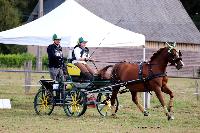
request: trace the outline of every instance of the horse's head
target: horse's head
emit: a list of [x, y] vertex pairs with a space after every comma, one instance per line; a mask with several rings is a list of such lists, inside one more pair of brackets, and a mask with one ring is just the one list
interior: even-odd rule
[[182, 54], [180, 50], [178, 52], [175, 48], [176, 44], [174, 41], [174, 43], [170, 43], [166, 42], [168, 46], [168, 60], [170, 64], [171, 62], [171, 65], [175, 66], [178, 70], [182, 68], [183, 68], [184, 64], [182, 60]]

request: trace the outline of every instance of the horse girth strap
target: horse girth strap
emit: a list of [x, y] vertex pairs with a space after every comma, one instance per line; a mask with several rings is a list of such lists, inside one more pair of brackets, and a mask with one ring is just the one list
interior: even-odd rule
[[151, 80], [155, 78], [164, 77], [168, 75], [165, 73], [158, 73], [150, 75], [143, 79], [146, 81], [147, 81]]
[[154, 73], [151, 68], [152, 64], [146, 64], [148, 65], [148, 69], [149, 75], [147, 77], [143, 78], [143, 67], [144, 63], [147, 63], [145, 62], [140, 62], [139, 64], [138, 79], [145, 82], [151, 80], [155, 78], [167, 76], [166, 72]]
[[144, 86], [145, 92], [149, 92], [151, 94], [149, 89], [148, 88], [148, 81], [149, 81], [155, 78], [167, 76], [166, 73], [160, 72], [162, 73], [153, 73], [152, 69], [151, 68], [151, 64], [148, 64], [148, 69], [149, 75], [147, 77], [143, 78], [143, 64], [146, 62], [140, 62], [139, 66], [138, 77], [139, 81], [143, 82], [144, 84]]

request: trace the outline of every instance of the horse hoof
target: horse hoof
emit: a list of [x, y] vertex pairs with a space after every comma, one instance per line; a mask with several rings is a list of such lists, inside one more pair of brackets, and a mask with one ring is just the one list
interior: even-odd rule
[[115, 114], [111, 114], [111, 117], [116, 118], [118, 116]]
[[174, 120], [175, 119], [173, 115], [169, 115], [168, 118], [168, 120]]
[[149, 114], [149, 112], [148, 111], [144, 111], [144, 116], [148, 116]]

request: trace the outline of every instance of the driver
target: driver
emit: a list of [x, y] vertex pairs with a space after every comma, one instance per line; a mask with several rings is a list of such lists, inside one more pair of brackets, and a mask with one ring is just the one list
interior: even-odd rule
[[86, 45], [88, 41], [85, 41], [81, 36], [78, 40], [78, 44], [75, 46], [73, 51], [72, 52], [72, 63], [78, 67], [81, 71], [83, 74], [84, 79], [90, 80], [91, 81], [93, 80], [93, 76], [95, 73], [90, 67], [87, 63], [87, 61], [95, 61], [91, 58], [90, 58], [89, 54], [89, 50], [86, 46]]

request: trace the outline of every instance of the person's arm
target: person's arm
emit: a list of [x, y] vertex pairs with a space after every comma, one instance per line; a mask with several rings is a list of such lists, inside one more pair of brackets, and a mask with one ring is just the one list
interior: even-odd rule
[[87, 48], [88, 49], [87, 60], [92, 62], [96, 61], [90, 56], [89, 52], [89, 49]]
[[50, 45], [50, 47], [49, 45], [47, 49], [48, 57], [52, 59], [56, 59], [54, 48]]

